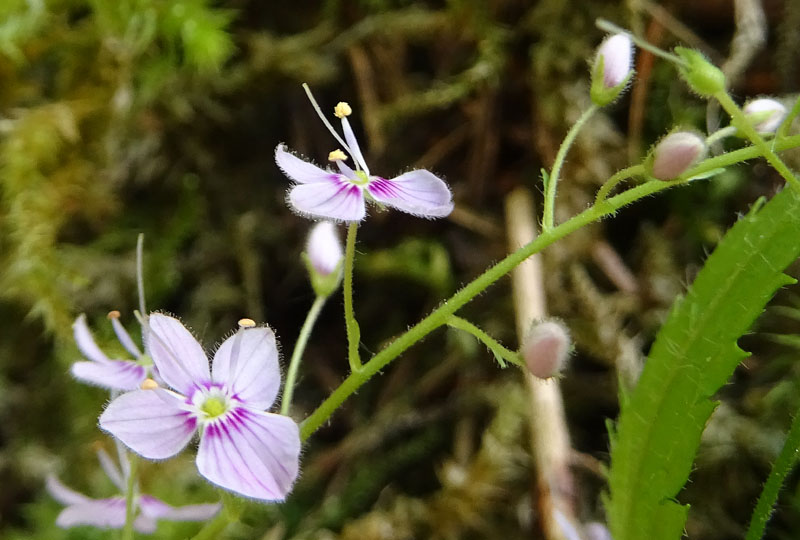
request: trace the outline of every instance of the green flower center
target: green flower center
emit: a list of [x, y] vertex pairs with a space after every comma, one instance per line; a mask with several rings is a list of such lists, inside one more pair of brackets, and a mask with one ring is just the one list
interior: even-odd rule
[[365, 172], [361, 170], [354, 171], [357, 178], [357, 180], [351, 180], [351, 182], [357, 185], [365, 185], [369, 183], [369, 179]]
[[216, 397], [211, 397], [206, 399], [202, 405], [201, 410], [206, 414], [208, 418], [215, 418], [223, 414], [227, 411], [227, 407], [225, 402], [221, 399]]

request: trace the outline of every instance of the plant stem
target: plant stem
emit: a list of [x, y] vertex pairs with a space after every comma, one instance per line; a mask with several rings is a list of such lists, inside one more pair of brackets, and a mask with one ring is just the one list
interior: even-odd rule
[[604, 201], [613, 189], [615, 187], [621, 182], [629, 178], [640, 175], [644, 173], [644, 165], [636, 165], [620, 170], [608, 179], [601, 187], [598, 191], [596, 197], [594, 205], [596, 205]]
[[349, 225], [347, 234], [344, 267], [343, 291], [346, 329], [348, 344], [348, 358], [351, 371], [356, 373], [361, 367], [361, 361], [359, 353], [360, 335], [360, 328], [355, 318], [353, 306], [353, 271], [355, 252], [355, 247], [358, 224], [354, 222]]
[[139, 309], [142, 316], [145, 317], [147, 313], [146, 308], [143, 271], [143, 252], [144, 234], [140, 233], [137, 238], [136, 253], [136, 274], [139, 305]]
[[221, 534], [229, 524], [239, 521], [241, 515], [243, 510], [243, 501], [226, 492], [222, 492], [222, 498], [223, 508], [215, 518], [204, 525], [196, 535], [192, 537], [192, 540], [219, 540]]
[[784, 137], [787, 133], [794, 119], [800, 112], [800, 97], [798, 97], [790, 111], [784, 119], [776, 132], [776, 138], [780, 138]]
[[295, 381], [299, 365], [312, 330], [324, 304], [327, 299], [325, 296], [317, 296], [305, 319], [293, 351], [286, 377], [280, 413], [284, 415], [288, 414], [294, 390]]
[[707, 137], [705, 142], [708, 147], [720, 140], [725, 138], [736, 134], [739, 130], [734, 126], [725, 126], [727, 127], [718, 130]]
[[[385, 348], [372, 357], [359, 371], [354, 371], [318, 407], [301, 425], [301, 439], [305, 441], [325, 422], [342, 403], [368, 380], [410, 347], [434, 330], [446, 323], [448, 318], [464, 305], [518, 265], [528, 257], [586, 225], [612, 214], [621, 208], [640, 199], [680, 184], [682, 182], [666, 182], [654, 180], [634, 187], [585, 210], [557, 227], [541, 234], [537, 239], [516, 251], [488, 269], [429, 315], [394, 340]], [[762, 155], [757, 147], [747, 147], [705, 160], [683, 175], [689, 178], [723, 167], [758, 157]], [[774, 146], [779, 151], [800, 146], [800, 134], [775, 141]]]
[[498, 355], [504, 360], [508, 362], [521, 367], [523, 363], [517, 352], [508, 349], [481, 329], [469, 321], [455, 315], [451, 315], [447, 321], [448, 326], [467, 332], [486, 345], [493, 353]]
[[547, 232], [553, 228], [554, 224], [554, 210], [558, 179], [567, 153], [579, 132], [585, 124], [599, 108], [593, 104], [585, 111], [581, 115], [574, 125], [570, 128], [559, 149], [553, 164], [552, 171], [546, 185], [543, 214], [543, 231]]
[[733, 124], [743, 134], [759, 149], [761, 153], [778, 173], [796, 190], [800, 190], [800, 182], [784, 163], [758, 133], [746, 118], [744, 114], [729, 95], [724, 91], [715, 94], [714, 96], [730, 116]]
[[138, 466], [139, 458], [134, 454], [128, 452], [129, 469], [127, 477], [125, 498], [126, 506], [126, 512], [125, 523], [122, 532], [122, 540], [133, 540], [134, 536], [134, 531], [133, 527], [135, 518], [135, 510], [136, 512], [135, 502], [137, 487], [137, 480]]
[[759, 540], [763, 537], [764, 531], [778, 497], [782, 485], [786, 477], [797, 461], [800, 448], [800, 410], [793, 419], [784, 445], [770, 472], [768, 479], [760, 495], [756, 506], [753, 512], [745, 540]]

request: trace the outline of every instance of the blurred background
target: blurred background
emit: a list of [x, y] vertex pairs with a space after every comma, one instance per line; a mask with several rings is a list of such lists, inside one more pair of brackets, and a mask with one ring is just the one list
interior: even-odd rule
[[[284, 202], [289, 183], [272, 160], [279, 141], [322, 164], [335, 145], [299, 86], [307, 81], [326, 113], [339, 101], [351, 102], [353, 123], [372, 171], [385, 176], [422, 166], [446, 178], [455, 193], [456, 209], [448, 219], [426, 222], [398, 212], [372, 212], [359, 231], [355, 300], [365, 355], [372, 354], [507, 252], [503, 199], [516, 187], [526, 186], [540, 203], [540, 169], [550, 167], [563, 135], [588, 104], [589, 64], [603, 34], [593, 23], [600, 16], [633, 30], [664, 49], [680, 43], [699, 48], [727, 72], [737, 99], [769, 94], [790, 104], [798, 88], [799, 0], [619, 1], [559, 0], [345, 0], [270, 2], [251, 0], [2, 0], [0, 12], [0, 538], [41, 540], [113, 538], [115, 533], [54, 527], [60, 507], [42, 489], [48, 472], [91, 497], [111, 496], [115, 490], [96, 464], [95, 450], [114, 446], [95, 424], [108, 395], [70, 379], [69, 365], [80, 358], [70, 325], [83, 312], [108, 354], [123, 355], [105, 315], [115, 309], [137, 337], [135, 251], [137, 234], [145, 234], [145, 283], [149, 308], [178, 314], [207, 345], [221, 340], [244, 315], [273, 326], [287, 358], [314, 297], [299, 255], [311, 222], [292, 214]], [[439, 330], [405, 354], [352, 398], [305, 446], [301, 478], [289, 500], [281, 506], [249, 505], [241, 523], [229, 528], [225, 539], [408, 539], [537, 538], [525, 384], [517, 369], [500, 370], [483, 346], [454, 330]], [[712, 180], [648, 199], [560, 242], [543, 253], [549, 310], [570, 326], [577, 348], [562, 384], [571, 442], [577, 516], [583, 521], [604, 521], [601, 499], [609, 447], [605, 421], [617, 415], [617, 382], [624, 365], [636, 370], [674, 298], [683, 291], [721, 235], [758, 196], [775, 193], [781, 179], [760, 161], [732, 168]], [[692, 504], [687, 533], [695, 539], [738, 539], [800, 399], [797, 359], [800, 301], [796, 286], [782, 292], [742, 345], [755, 353], [720, 395], [722, 403], [708, 427], [692, 478], [679, 499]], [[676, 125], [704, 130], [719, 123], [719, 113], [690, 94], [670, 65], [638, 52], [636, 79], [622, 100], [592, 118], [569, 155], [560, 189], [556, 220], [563, 220], [589, 205], [599, 185], [616, 170], [640, 159], [652, 143]], [[292, 414], [298, 421], [308, 415], [348, 372], [340, 294], [324, 310], [305, 356]], [[193, 450], [165, 463], [142, 465], [142, 489], [174, 504], [217, 500], [217, 492], [195, 474]], [[510, 283], [504, 279], [459, 312], [512, 348], [517, 347]], [[800, 537], [800, 476], [790, 476], [768, 538]], [[198, 530], [198, 524], [162, 523], [155, 538], [186, 538]]]

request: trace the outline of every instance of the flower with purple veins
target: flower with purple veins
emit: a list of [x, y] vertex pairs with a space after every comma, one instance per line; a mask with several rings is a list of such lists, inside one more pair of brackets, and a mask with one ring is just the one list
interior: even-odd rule
[[318, 109], [319, 114], [331, 132], [353, 159], [355, 171], [345, 163], [347, 155], [339, 149], [329, 153], [329, 160], [336, 164], [338, 172], [321, 168], [289, 152], [284, 144], [276, 146], [275, 158], [280, 169], [295, 183], [289, 192], [288, 199], [290, 206], [301, 215], [326, 218], [347, 222], [361, 221], [366, 215], [366, 199], [415, 215], [429, 218], [446, 217], [453, 209], [452, 193], [446, 183], [431, 172], [423, 169], [413, 170], [389, 179], [383, 177], [371, 175], [347, 117], [353, 111], [347, 103], [341, 102], [335, 107], [335, 116], [341, 120], [345, 141], [336, 133]]
[[77, 379], [86, 383], [114, 390], [128, 391], [138, 388], [147, 377], [148, 368], [143, 361], [143, 356], [125, 329], [119, 321], [119, 312], [113, 311], [108, 315], [118, 339], [125, 349], [139, 361], [135, 361], [109, 358], [97, 345], [86, 323], [86, 316], [82, 314], [78, 317], [73, 325], [74, 338], [79, 349], [89, 361], [80, 361], [73, 364], [71, 368], [72, 375]]
[[268, 327], [254, 327], [255, 323], [247, 319], [240, 321], [240, 330], [223, 342], [217, 350], [210, 371], [207, 357], [201, 345], [177, 319], [158, 313], [149, 315], [145, 342], [147, 350], [162, 378], [170, 388], [137, 390], [123, 394], [112, 401], [100, 417], [100, 426], [144, 458], [159, 460], [174, 456], [185, 447], [197, 430], [201, 433], [196, 463], [200, 474], [216, 485], [244, 496], [267, 501], [279, 501], [285, 498], [297, 477], [299, 466], [300, 441], [298, 425], [290, 417], [266, 412], [276, 400], [280, 384], [277, 346], [273, 332]]
[[[46, 489], [55, 500], [66, 506], [56, 518], [56, 525], [63, 528], [69, 528], [83, 525], [106, 529], [120, 529], [125, 525], [126, 515], [126, 501], [124, 495], [101, 499], [92, 499], [65, 486], [55, 476], [49, 475], [46, 481]], [[141, 533], [150, 534], [156, 531], [157, 520], [162, 519], [173, 521], [206, 521], [215, 515], [221, 508], [219, 503], [190, 505], [174, 507], [152, 496], [140, 494], [135, 497], [135, 517], [133, 525], [135, 530]], [[125, 478], [102, 449], [98, 454], [102, 468], [114, 484], [121, 492], [125, 492]]]

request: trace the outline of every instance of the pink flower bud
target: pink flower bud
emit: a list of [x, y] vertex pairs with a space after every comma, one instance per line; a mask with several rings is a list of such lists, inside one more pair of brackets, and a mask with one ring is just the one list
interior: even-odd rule
[[339, 264], [343, 257], [343, 252], [340, 240], [336, 232], [334, 223], [328, 221], [321, 221], [314, 226], [309, 235], [307, 243], [307, 256], [310, 263], [314, 270], [322, 276], [327, 276], [334, 272]]
[[773, 99], [767, 98], [760, 98], [748, 102], [743, 109], [744, 114], [753, 125], [757, 132], [764, 134], [775, 132], [782, 122], [786, 115], [786, 108], [779, 102]]
[[571, 347], [571, 340], [565, 327], [554, 320], [534, 323], [524, 340], [522, 347], [521, 354], [530, 372], [535, 376], [541, 379], [547, 379], [558, 375], [565, 366]]
[[625, 81], [632, 69], [632, 60], [633, 48], [631, 40], [627, 34], [620, 33], [607, 37], [598, 48], [595, 63], [596, 65], [602, 57], [603, 61], [603, 71], [602, 75], [603, 85], [607, 88], [613, 88], [618, 86]]
[[670, 133], [658, 143], [653, 151], [652, 162], [652, 177], [661, 180], [670, 180], [676, 178], [685, 172], [705, 154], [706, 149], [705, 140], [693, 132], [683, 131]]

